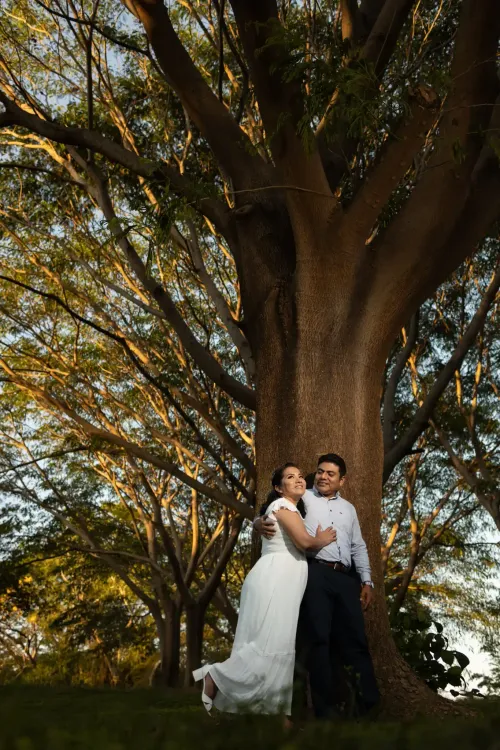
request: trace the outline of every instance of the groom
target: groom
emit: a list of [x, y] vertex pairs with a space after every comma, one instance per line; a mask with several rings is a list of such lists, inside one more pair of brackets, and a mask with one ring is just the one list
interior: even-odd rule
[[[379, 694], [366, 638], [363, 613], [371, 604], [373, 592], [369, 559], [354, 506], [340, 496], [340, 489], [345, 482], [346, 468], [344, 460], [335, 453], [320, 455], [312, 490], [307, 490], [303, 498], [307, 510], [304, 522], [309, 533], [314, 535], [318, 526], [332, 526], [337, 533], [335, 541], [308, 558], [309, 569], [307, 585], [301, 607], [298, 640], [307, 643], [306, 667], [309, 673], [312, 701], [316, 717], [322, 719], [333, 717], [334, 689], [330, 643], [334, 644], [347, 668], [353, 672], [359, 711], [364, 715], [379, 702]], [[275, 534], [274, 522], [266, 517], [254, 520], [254, 529], [269, 539]], [[349, 572], [354, 563], [362, 585], [360, 594], [359, 584]]]

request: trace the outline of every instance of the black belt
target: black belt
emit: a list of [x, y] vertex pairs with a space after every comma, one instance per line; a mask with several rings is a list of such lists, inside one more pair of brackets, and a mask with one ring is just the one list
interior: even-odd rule
[[325, 565], [339, 572], [348, 573], [350, 568], [338, 561], [334, 562], [329, 562], [321, 559], [313, 558], [308, 558], [309, 561], [319, 564]]

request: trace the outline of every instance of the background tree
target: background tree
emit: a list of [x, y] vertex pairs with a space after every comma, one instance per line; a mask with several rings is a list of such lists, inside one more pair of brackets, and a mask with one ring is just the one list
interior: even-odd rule
[[[385, 458], [409, 433], [424, 413], [430, 416], [410, 456], [400, 461], [384, 485], [382, 536], [384, 541], [382, 551], [391, 623], [399, 647], [418, 672], [434, 687], [444, 687], [448, 679], [454, 688], [463, 688], [463, 671], [467, 666], [467, 657], [455, 657], [449, 644], [450, 640], [467, 652], [471, 632], [491, 650], [491, 623], [496, 621], [498, 554], [497, 482], [498, 450], [498, 337], [497, 333], [498, 293], [491, 297], [488, 314], [480, 321], [480, 314], [498, 257], [497, 241], [485, 243], [474, 259], [463, 264], [432, 298], [422, 306], [389, 359], [383, 403], [384, 432], [390, 445]], [[467, 331], [477, 325], [475, 344], [466, 352], [459, 372], [454, 367]], [[452, 375], [445, 386], [442, 375], [448, 371]], [[446, 355], [449, 363], [442, 368]]]
[[[182, 357], [173, 372], [182, 373], [171, 405], [196, 435], [183, 402], [209, 427], [220, 412], [230, 417], [235, 402], [256, 411], [257, 480], [263, 488], [272, 467], [290, 455], [310, 469], [317, 454], [333, 446], [346, 457], [350, 473], [349, 496], [356, 504], [375, 568], [375, 581], [381, 583], [379, 530], [383, 453], [379, 414], [380, 383], [395, 337], [419, 306], [479, 243], [498, 217], [500, 194], [496, 144], [498, 80], [496, 66], [500, 20], [494, 0], [437, 4], [398, 0], [328, 3], [309, 8], [290, 3], [175, 4], [171, 13], [155, 0], [125, 3], [131, 14], [116, 18], [116, 3], [96, 2], [79, 8], [35, 1], [9, 7], [2, 25], [2, 126], [6, 152], [6, 253], [43, 231], [74, 247], [78, 216], [89, 226], [76, 257], [87, 262], [87, 274], [149, 315], [142, 337], [174, 342]], [[26, 373], [4, 358], [5, 379], [63, 420], [192, 486], [184, 471], [112, 429], [83, 414], [82, 401], [63, 397], [60, 372]], [[390, 636], [381, 586], [370, 624], [373, 653], [387, 706], [397, 711], [442, 709], [399, 659]], [[218, 338], [207, 337], [194, 308], [163, 268], [172, 236], [180, 253], [188, 253], [217, 311]], [[86, 309], [137, 366], [143, 379], [161, 384], [170, 365], [161, 355], [146, 359], [105, 314], [103, 291]], [[249, 468], [232, 443], [238, 486], [219, 464], [225, 488], [201, 481], [195, 488], [245, 518], [253, 499], [253, 478], [241, 483], [238, 472]], [[50, 195], [51, 218], [26, 210], [25, 172]], [[220, 286], [203, 254], [228, 258], [236, 293]], [[59, 286], [71, 263], [63, 250], [58, 268], [48, 264], [50, 284]], [[62, 309], [72, 309], [76, 292], [63, 282], [64, 292], [50, 298]], [[39, 291], [16, 266], [3, 280]], [[232, 357], [220, 363], [219, 334], [231, 345]], [[114, 262], [100, 262], [100, 250], [113, 240]], [[229, 433], [239, 448], [245, 437]], [[196, 240], [208, 227], [206, 245]], [[218, 399], [203, 396], [215, 386]]]
[[[384, 567], [396, 593], [393, 605], [393, 613], [399, 609], [418, 566], [434, 554], [463, 556], [469, 545], [469, 529], [482, 526], [491, 533], [492, 523], [498, 528], [498, 344], [497, 327], [498, 306], [497, 275], [498, 241], [486, 242], [478, 254], [459, 268], [450, 281], [440, 287], [436, 295], [422, 306], [388, 363], [383, 409], [387, 479], [384, 489], [384, 523], [388, 537], [382, 553]], [[412, 540], [404, 573], [389, 574], [401, 529], [404, 547], [409, 534]], [[399, 464], [392, 476], [390, 462], [402, 445], [412, 443], [411, 433], [420, 435], [411, 456]], [[396, 571], [402, 563], [397, 553]], [[463, 346], [471, 338], [474, 346]], [[457, 357], [462, 358], [457, 370]]]
[[[195, 490], [187, 491], [172, 484], [172, 478], [164, 472], [150, 470], [147, 476], [128, 455], [110, 455], [88, 447], [84, 456], [77, 450], [53, 452], [51, 460], [36, 460], [29, 445], [40, 446], [50, 427], [47, 422], [35, 434], [26, 416], [23, 433], [21, 427], [4, 435], [3, 464], [7, 466], [0, 487], [6, 498], [10, 498], [42, 519], [51, 519], [46, 546], [52, 556], [79, 551], [106, 567], [128, 587], [130, 594], [150, 616], [155, 625], [160, 658], [155, 681], [174, 686], [178, 684], [181, 652], [181, 631], [185, 636], [186, 657], [183, 661], [185, 679], [189, 681], [192, 664], [200, 661], [206, 610], [214, 598], [225, 614], [230, 613], [230, 605], [223, 593], [223, 579], [230, 554], [238, 538], [241, 520], [232, 523], [226, 510], [221, 515], [201, 506]], [[19, 449], [13, 454], [12, 443]]]
[[[154, 657], [154, 630], [140, 601], [131, 595], [119, 578], [81, 554], [67, 552], [59, 557], [35, 558], [29, 553], [23, 561], [18, 555], [9, 567], [9, 585], [7, 585], [6, 560], [2, 564], [1, 590], [0, 661], [0, 679], [2, 683], [18, 681], [45, 684], [130, 686], [136, 684], [147, 684], [149, 670], [147, 666]], [[19, 573], [17, 580], [12, 580], [15, 570]]]

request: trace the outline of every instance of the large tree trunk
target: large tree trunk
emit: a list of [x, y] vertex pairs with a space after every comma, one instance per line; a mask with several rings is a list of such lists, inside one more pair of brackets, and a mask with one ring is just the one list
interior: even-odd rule
[[[273, 308], [276, 314], [275, 325], [267, 325], [266, 330], [276, 332], [263, 342], [257, 359], [258, 395], [257, 420], [257, 454], [259, 501], [265, 496], [273, 468], [288, 460], [296, 461], [305, 472], [314, 471], [318, 455], [331, 450], [344, 456], [349, 474], [342, 494], [356, 507], [364, 537], [368, 547], [377, 596], [366, 619], [369, 641], [386, 713], [391, 715], [410, 716], [420, 709], [430, 712], [447, 710], [448, 703], [437, 696], [418, 679], [399, 655], [392, 639], [385, 603], [381, 556], [380, 522], [381, 511], [383, 448], [379, 409], [384, 353], [374, 351], [370, 344], [373, 340], [366, 321], [359, 320], [359, 325], [341, 326], [336, 320], [336, 329], [346, 333], [335, 336], [324, 327], [329, 317], [319, 295], [307, 322], [303, 311], [294, 306], [294, 316], [300, 325], [293, 341], [290, 336], [280, 335], [280, 320], [287, 305], [280, 304]], [[376, 321], [371, 321], [372, 331], [378, 327]]]

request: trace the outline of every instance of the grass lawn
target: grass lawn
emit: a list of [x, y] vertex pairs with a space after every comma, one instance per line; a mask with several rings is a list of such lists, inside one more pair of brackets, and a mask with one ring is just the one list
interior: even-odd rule
[[476, 719], [445, 719], [437, 721], [419, 720], [410, 724], [385, 723], [367, 724], [346, 723], [327, 726], [312, 723], [303, 730], [285, 736], [278, 718], [221, 716], [215, 721], [201, 710], [198, 692], [143, 690], [126, 691], [22, 686], [0, 687], [0, 750], [165, 750], [275, 750], [327, 750], [458, 750], [500, 750], [500, 702], [490, 703]]

